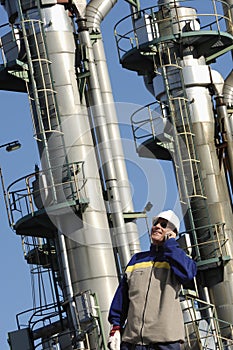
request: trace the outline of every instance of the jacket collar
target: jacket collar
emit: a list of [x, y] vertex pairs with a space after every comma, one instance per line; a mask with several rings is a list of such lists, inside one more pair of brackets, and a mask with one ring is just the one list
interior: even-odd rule
[[160, 245], [155, 245], [151, 244], [150, 248], [150, 252], [153, 254], [160, 252], [163, 252], [164, 248], [163, 249], [163, 245], [158, 246]]

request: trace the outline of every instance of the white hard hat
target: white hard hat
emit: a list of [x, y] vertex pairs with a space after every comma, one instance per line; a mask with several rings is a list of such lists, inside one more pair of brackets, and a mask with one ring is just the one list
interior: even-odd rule
[[172, 224], [173, 224], [177, 231], [178, 232], [179, 232], [180, 226], [180, 221], [177, 215], [171, 210], [167, 210], [167, 211], [160, 212], [159, 214], [153, 217], [152, 222], [153, 223], [157, 221], [159, 217], [167, 220]]

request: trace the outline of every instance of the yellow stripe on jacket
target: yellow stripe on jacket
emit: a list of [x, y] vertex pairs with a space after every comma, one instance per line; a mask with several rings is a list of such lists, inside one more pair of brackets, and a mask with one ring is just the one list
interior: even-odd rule
[[136, 263], [135, 265], [129, 266], [126, 268], [126, 272], [131, 272], [135, 270], [136, 269], [141, 269], [150, 267], [154, 266], [156, 268], [161, 268], [170, 269], [170, 266], [168, 262], [156, 262], [150, 261], [148, 262], [144, 262]]

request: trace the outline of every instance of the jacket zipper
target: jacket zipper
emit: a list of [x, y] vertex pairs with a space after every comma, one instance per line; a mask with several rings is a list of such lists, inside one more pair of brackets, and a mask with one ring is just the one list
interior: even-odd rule
[[145, 301], [142, 315], [142, 323], [141, 327], [140, 332], [141, 345], [143, 345], [143, 336], [142, 334], [145, 322], [145, 314], [148, 300], [148, 296], [150, 288], [151, 281], [152, 277], [152, 273], [153, 273], [156, 260], [156, 257], [153, 262], [152, 268], [151, 269], [148, 283], [148, 287], [147, 289]]

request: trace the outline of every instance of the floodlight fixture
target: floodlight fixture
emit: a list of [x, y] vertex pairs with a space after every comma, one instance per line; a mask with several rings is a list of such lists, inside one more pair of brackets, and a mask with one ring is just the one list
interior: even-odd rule
[[21, 146], [20, 142], [18, 140], [10, 142], [0, 145], [0, 148], [5, 147], [6, 149], [6, 151], [10, 152], [16, 150], [20, 148]]

